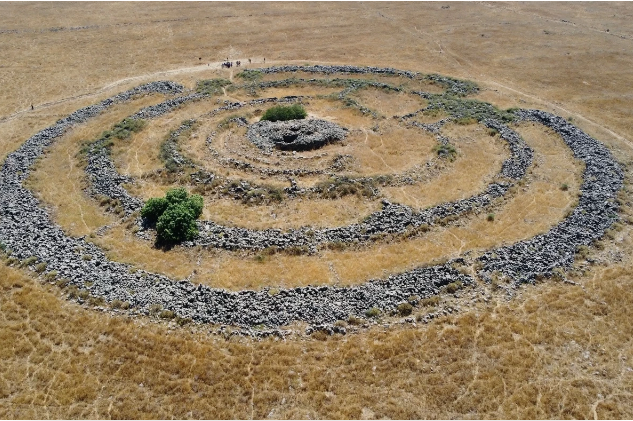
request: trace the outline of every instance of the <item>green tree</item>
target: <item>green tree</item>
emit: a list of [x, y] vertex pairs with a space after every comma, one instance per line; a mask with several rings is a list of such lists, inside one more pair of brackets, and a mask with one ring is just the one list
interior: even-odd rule
[[192, 240], [196, 236], [198, 232], [195, 221], [201, 215], [203, 207], [203, 198], [199, 195], [189, 195], [184, 188], [169, 189], [164, 198], [152, 198], [147, 201], [141, 211], [141, 216], [156, 224], [157, 235], [160, 242], [176, 242], [188, 240]]
[[176, 242], [194, 239], [198, 233], [197, 227], [195, 222], [196, 220], [191, 210], [184, 204], [170, 205], [165, 212], [159, 217], [156, 226], [159, 241], [166, 242]]
[[150, 198], [145, 204], [141, 211], [141, 216], [148, 219], [152, 222], [156, 222], [160, 216], [164, 213], [167, 208], [169, 204], [166, 198]]

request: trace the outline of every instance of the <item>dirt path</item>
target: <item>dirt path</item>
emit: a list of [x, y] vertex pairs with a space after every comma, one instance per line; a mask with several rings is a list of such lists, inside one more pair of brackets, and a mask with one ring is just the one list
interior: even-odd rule
[[[199, 65], [151, 73], [146, 73], [142, 75], [124, 78], [112, 82], [93, 92], [81, 94], [61, 99], [40, 104], [34, 107], [34, 111], [39, 111], [44, 110], [53, 106], [73, 101], [82, 98], [94, 97], [111, 89], [126, 83], [136, 81], [141, 81], [158, 76], [167, 76], [176, 75], [199, 72], [215, 69], [221, 69], [221, 64], [225, 61], [217, 61], [215, 62], [210, 62], [208, 66]], [[21, 115], [30, 112], [30, 108], [25, 109], [0, 118], [0, 124], [12, 120]], [[268, 60], [268, 64], [304, 63], [307, 61], [305, 60], [288, 60], [281, 62]], [[329, 62], [318, 62], [321, 64], [332, 64]], [[231, 70], [230, 78], [233, 79], [233, 71]], [[260, 63], [251, 63], [256, 67]], [[242, 61], [247, 59], [241, 58]]]
[[[126, 83], [134, 81], [140, 81], [158, 76], [165, 76], [176, 75], [199, 72], [212, 69], [220, 69], [223, 61], [210, 62], [208, 66], [199, 65], [145, 74], [137, 76], [119, 79], [106, 85], [92, 93], [86, 93], [62, 99], [41, 104], [35, 107], [35, 111], [40, 111], [53, 106], [73, 101], [82, 98], [94, 97], [111, 89]], [[478, 80], [481, 82], [493, 85], [531, 99], [561, 111], [585, 122], [606, 132], [626, 145], [633, 150], [633, 145], [627, 138], [600, 124], [580, 114], [571, 111], [560, 106], [555, 103], [533, 95], [528, 94], [508, 86], [489, 79], [480, 79], [475, 77], [471, 77], [472, 80]], [[451, 51], [442, 48], [439, 40], [434, 40], [438, 45], [442, 51], [450, 55], [462, 68], [464, 63], [472, 69], [476, 67], [473, 63], [468, 61]], [[27, 113], [32, 110], [27, 108], [4, 117], [0, 118], [0, 124], [7, 122]], [[400, 28], [420, 39], [424, 35], [431, 37], [431, 35], [416, 28], [414, 33], [405, 28]], [[287, 60], [282, 62], [269, 60], [268, 64], [293, 63], [305, 63], [305, 59], [301, 60]], [[317, 62], [320, 64], [332, 64], [329, 62]], [[231, 70], [231, 80], [233, 76], [233, 72]]]

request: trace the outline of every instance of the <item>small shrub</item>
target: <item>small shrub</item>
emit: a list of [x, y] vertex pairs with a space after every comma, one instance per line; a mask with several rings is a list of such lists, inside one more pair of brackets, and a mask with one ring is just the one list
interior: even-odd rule
[[347, 323], [350, 325], [361, 325], [363, 322], [364, 321], [360, 318], [353, 315], [350, 315], [347, 320]]
[[236, 75], [236, 77], [243, 79], [247, 81], [256, 81], [262, 78], [263, 75], [261, 71], [255, 70], [250, 70], [246, 69], [248, 70], [244, 70]]
[[94, 297], [90, 296], [87, 300], [87, 303], [92, 306], [104, 306], [106, 303], [103, 297]]
[[80, 289], [77, 293], [77, 297], [85, 301], [90, 295], [89, 291], [84, 289]]
[[264, 256], [271, 256], [275, 254], [279, 251], [278, 247], [274, 246], [270, 246], [262, 250], [261, 253]]
[[376, 308], [377, 307], [373, 307], [365, 312], [366, 317], [370, 318], [374, 318], [378, 317], [381, 313], [380, 309]]
[[581, 246], [577, 246], [576, 251], [577, 255], [582, 259], [586, 259], [586, 258], [589, 254], [590, 250], [588, 246], [586, 245], [579, 245]]
[[407, 298], [407, 302], [414, 306], [420, 301], [420, 297], [417, 295], [412, 295]]
[[164, 310], [160, 312], [158, 316], [162, 319], [172, 319], [175, 317], [175, 313], [172, 311], [168, 310]]
[[470, 117], [464, 117], [455, 120], [456, 124], [461, 125], [469, 125], [477, 123], [477, 119]]
[[292, 256], [297, 256], [309, 253], [309, 247], [304, 245], [302, 246], [295, 246], [289, 247], [285, 249], [284, 250], [285, 253]]
[[347, 247], [345, 243], [341, 241], [333, 241], [335, 242], [327, 243], [327, 248], [334, 251], [341, 251], [345, 249]]
[[488, 135], [492, 137], [496, 136], [498, 133], [498, 131], [496, 129], [492, 128], [488, 128], [487, 131]]
[[93, 260], [92, 259], [92, 255], [88, 254], [84, 254], [86, 255], [82, 255], [82, 260], [87, 261]]
[[448, 159], [452, 161], [456, 157], [457, 153], [457, 151], [454, 146], [453, 146], [449, 144], [442, 144], [440, 143], [433, 148], [433, 150], [440, 158], [444, 158]]
[[33, 264], [37, 261], [37, 257], [33, 256], [30, 257], [24, 260], [20, 263], [20, 267], [23, 268], [29, 266]]
[[161, 312], [162, 308], [162, 305], [158, 304], [154, 304], [149, 307], [149, 314], [153, 316], [156, 315], [157, 315]]
[[132, 119], [128, 118], [119, 123], [116, 124], [111, 132], [112, 136], [118, 139], [122, 140], [126, 139], [130, 137], [132, 133], [139, 132], [145, 125], [145, 121], [140, 119]]
[[227, 79], [217, 78], [216, 79], [204, 80], [198, 81], [196, 88], [196, 92], [207, 95], [217, 95], [222, 93], [222, 87], [228, 86], [233, 83]]
[[41, 273], [44, 272], [47, 266], [47, 263], [43, 262], [40, 263], [35, 266], [35, 270], [37, 273]]
[[57, 277], [58, 273], [57, 271], [50, 271], [44, 275], [44, 278], [47, 280], [45, 281], [52, 282]]
[[440, 302], [440, 297], [437, 295], [433, 295], [435, 296], [428, 297], [420, 301], [420, 305], [426, 307], [432, 307], [437, 306]]
[[402, 303], [397, 306], [397, 311], [400, 316], [407, 316], [411, 314], [413, 310], [413, 306], [410, 303], [406, 302]]
[[347, 327], [347, 322], [346, 322], [343, 320], [337, 320], [334, 324], [334, 326], [341, 328], [343, 328]]
[[307, 112], [303, 106], [299, 104], [295, 104], [290, 106], [285, 106], [281, 105], [272, 107], [265, 112], [261, 119], [263, 121], [265, 120], [274, 122], [275, 121], [285, 121], [299, 119], [303, 119], [307, 116]]
[[78, 291], [79, 291], [77, 287], [74, 285], [70, 285], [67, 290], [69, 299], [73, 299], [77, 298]]
[[495, 217], [495, 214], [493, 213], [489, 213], [487, 216], [486, 220], [490, 222], [494, 221]]
[[329, 335], [324, 331], [322, 330], [315, 330], [311, 335], [311, 337], [315, 339], [320, 341], [324, 341], [327, 340]]
[[568, 184], [565, 183], [561, 185], [560, 189], [563, 191], [568, 191], [569, 187]]
[[456, 292], [463, 287], [463, 286], [462, 282], [456, 281], [458, 282], [452, 282], [445, 286], [445, 291], [452, 294]]
[[123, 301], [116, 299], [112, 301], [111, 304], [110, 304], [113, 309], [120, 309], [123, 307], [124, 303]]

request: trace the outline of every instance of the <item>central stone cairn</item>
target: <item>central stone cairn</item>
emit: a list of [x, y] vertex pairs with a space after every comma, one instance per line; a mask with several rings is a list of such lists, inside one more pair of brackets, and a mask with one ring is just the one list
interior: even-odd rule
[[247, 138], [259, 148], [263, 150], [269, 151], [274, 148], [282, 150], [303, 151], [321, 148], [327, 144], [343, 140], [347, 134], [347, 129], [328, 121], [317, 119], [310, 119], [308, 120], [299, 120], [279, 121], [273, 122], [264, 120], [251, 125], [247, 133]]

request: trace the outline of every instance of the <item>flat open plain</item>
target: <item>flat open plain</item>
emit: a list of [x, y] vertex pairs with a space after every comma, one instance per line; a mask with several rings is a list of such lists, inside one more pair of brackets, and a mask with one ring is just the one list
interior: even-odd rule
[[[577, 252], [575, 265], [565, 274], [518, 286], [497, 278], [417, 302], [410, 320], [387, 314], [368, 327], [347, 326], [348, 334], [303, 334], [306, 324], [296, 324], [290, 336], [259, 339], [218, 334], [218, 325], [179, 324], [166, 318], [115, 314], [103, 302], [76, 299], [77, 291], [67, 291], [3, 254], [0, 269], [0, 418], [633, 418], [633, 212], [629, 169], [633, 162], [633, 6], [629, 3], [367, 3], [4, 3], [0, 4], [0, 157], [2, 161], [30, 137], [74, 111], [144, 83], [170, 79], [192, 89], [201, 79], [224, 78], [236, 82], [241, 68], [220, 69], [223, 59], [241, 60], [244, 68], [309, 64], [389, 67], [428, 74], [434, 73], [475, 82], [481, 89], [471, 97], [503, 108], [539, 109], [560, 116], [606, 145], [624, 172], [624, 186], [618, 194], [619, 219], [600, 241]], [[324, 248], [315, 253], [264, 253], [197, 247], [156, 248], [131, 233], [130, 224], [88, 196], [82, 146], [137, 110], [164, 100], [154, 95], [122, 103], [65, 133], [41, 157], [25, 182], [67, 236], [83, 236], [104, 250], [108, 258], [146, 271], [229, 291], [269, 289], [271, 295], [282, 289], [318, 285], [352, 286], [409, 270], [524, 240], [547, 231], [570, 214], [578, 203], [583, 166], [555, 131], [525, 121], [511, 126], [534, 151], [534, 162], [525, 177], [490, 211], [430, 228], [424, 235], [383, 239], [361, 246]], [[310, 168], [320, 172], [319, 153], [350, 155], [352, 168], [359, 176], [417, 171], [418, 184], [385, 186], [380, 199], [354, 194], [333, 200], [318, 197], [254, 205], [204, 191], [203, 219], [251, 229], [343, 226], [380, 209], [382, 197], [417, 209], [465, 198], [483, 190], [500, 170], [509, 150], [499, 136], [472, 122], [448, 122], [442, 129], [458, 150], [455, 159], [418, 171], [414, 164], [434, 159], [434, 136], [405, 129], [393, 119], [373, 119], [323, 97], [309, 99], [308, 112], [352, 129], [343, 143], [300, 154]], [[139, 178], [129, 191], [142, 199], [158, 196], [182, 180], [145, 176], [163, 167], [157, 153], [163, 140], [183, 121], [210, 111], [213, 100], [190, 103], [152, 121], [144, 130], [112, 145], [112, 160], [120, 174]], [[351, 97], [382, 115], [409, 113], [425, 106], [423, 98], [365, 88]], [[183, 153], [211, 171], [216, 164], [203, 141], [219, 122], [209, 117], [178, 141]], [[226, 89], [217, 100], [246, 101], [269, 96], [332, 94], [330, 87], [274, 87], [252, 95]], [[255, 154], [235, 140], [245, 129], [233, 126], [213, 139], [218, 154]], [[221, 174], [281, 188], [289, 185], [284, 178], [263, 177], [238, 168]], [[415, 120], [431, 124], [444, 116], [420, 113]], [[307, 189], [320, 183], [318, 176], [301, 179]], [[414, 88], [431, 92], [439, 87], [421, 85]]]

